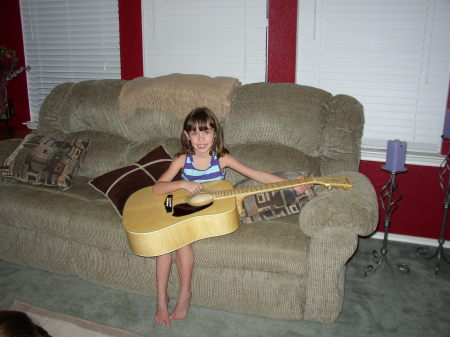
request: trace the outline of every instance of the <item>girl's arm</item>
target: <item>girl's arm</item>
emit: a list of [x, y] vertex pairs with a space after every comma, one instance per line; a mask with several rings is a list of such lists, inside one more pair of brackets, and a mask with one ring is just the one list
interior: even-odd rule
[[[222, 168], [229, 167], [247, 177], [256, 181], [260, 183], [266, 184], [278, 182], [282, 181], [286, 181], [287, 179], [278, 176], [271, 173], [253, 168], [242, 163], [232, 156], [227, 153], [224, 157], [220, 158], [220, 163]], [[313, 185], [301, 185], [295, 188], [294, 188], [297, 192], [302, 193]], [[303, 177], [301, 176], [297, 179], [302, 179]]]
[[196, 193], [200, 192], [204, 188], [201, 184], [193, 182], [181, 180], [177, 180], [173, 181], [173, 179], [184, 166], [185, 159], [185, 155], [181, 155], [174, 159], [169, 167], [161, 176], [156, 182], [153, 188], [153, 192], [156, 194], [167, 194], [180, 189], [185, 189], [191, 193]]

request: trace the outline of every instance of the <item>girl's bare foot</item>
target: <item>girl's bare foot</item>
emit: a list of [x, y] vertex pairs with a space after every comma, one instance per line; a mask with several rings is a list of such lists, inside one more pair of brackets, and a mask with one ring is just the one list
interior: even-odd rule
[[165, 326], [170, 325], [171, 321], [170, 316], [168, 310], [168, 305], [169, 299], [167, 296], [166, 298], [160, 299], [157, 300], [157, 310], [155, 318], [156, 322], [161, 325]]
[[190, 291], [189, 293], [183, 294], [180, 293], [177, 303], [173, 311], [172, 311], [170, 315], [170, 319], [179, 320], [183, 320], [187, 317], [189, 309], [191, 296], [191, 295]]

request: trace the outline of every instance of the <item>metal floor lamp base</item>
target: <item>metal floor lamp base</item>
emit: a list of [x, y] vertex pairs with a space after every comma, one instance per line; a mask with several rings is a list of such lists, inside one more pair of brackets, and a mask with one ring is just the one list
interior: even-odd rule
[[363, 270], [366, 277], [372, 275], [384, 265], [388, 266], [391, 271], [398, 271], [405, 274], [409, 274], [410, 270], [408, 265], [401, 263], [396, 265], [396, 268], [391, 264], [388, 258], [388, 249], [387, 249], [391, 215], [398, 207], [397, 203], [402, 197], [395, 182], [395, 179], [398, 172], [391, 172], [390, 178], [387, 184], [382, 189], [380, 195], [380, 200], [385, 211], [384, 236], [383, 245], [379, 252], [375, 249], [372, 253], [372, 259], [374, 263], [369, 265]]
[[390, 262], [386, 251], [384, 254], [381, 250], [379, 254], [375, 249], [372, 253], [372, 259], [376, 265], [369, 265], [365, 268], [364, 273], [366, 277], [370, 276], [376, 272], [380, 268], [384, 265], [388, 267], [391, 271], [395, 272], [399, 272], [405, 274], [409, 274], [410, 270], [409, 266], [407, 264], [401, 263], [394, 265]]
[[437, 275], [439, 271], [441, 259], [447, 263], [450, 264], [450, 262], [445, 255], [443, 245], [440, 244], [439, 246], [434, 253], [429, 256], [425, 256], [428, 254], [428, 249], [423, 247], [418, 247], [416, 251], [416, 256], [420, 256], [427, 260], [431, 260], [435, 258], [436, 258], [435, 270], [435, 274]]
[[445, 232], [446, 232], [447, 218], [449, 208], [450, 194], [450, 186], [449, 163], [450, 153], [449, 151], [440, 166], [440, 170], [439, 174], [440, 184], [444, 192], [444, 204], [443, 217], [441, 226], [440, 235], [438, 241], [439, 245], [435, 252], [431, 255], [427, 257], [427, 249], [422, 247], [417, 248], [416, 252], [416, 256], [421, 256], [428, 260], [436, 258], [435, 271], [436, 276], [439, 271], [441, 259], [450, 265], [450, 262], [444, 254]]

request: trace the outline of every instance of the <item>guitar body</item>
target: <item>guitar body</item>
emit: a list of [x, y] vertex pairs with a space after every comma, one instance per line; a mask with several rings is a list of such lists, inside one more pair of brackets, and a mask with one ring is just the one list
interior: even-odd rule
[[[158, 256], [171, 252], [200, 239], [222, 235], [230, 233], [237, 229], [239, 225], [239, 216], [236, 205], [236, 198], [224, 198], [215, 200], [212, 204], [200, 210], [187, 215], [175, 216], [173, 212], [166, 212], [165, 202], [167, 195], [158, 195], [153, 193], [153, 187], [147, 187], [132, 194], [126, 202], [123, 213], [123, 224], [131, 250], [136, 254], [142, 256]], [[222, 180], [204, 183], [204, 191], [211, 192], [232, 189], [232, 185], [226, 181]], [[174, 206], [188, 202], [190, 195], [186, 190], [178, 190], [169, 194], [173, 195], [172, 202]]]

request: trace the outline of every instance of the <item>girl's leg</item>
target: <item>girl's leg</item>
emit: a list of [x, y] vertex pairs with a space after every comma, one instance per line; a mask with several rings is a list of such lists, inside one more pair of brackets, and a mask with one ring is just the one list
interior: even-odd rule
[[156, 320], [158, 324], [165, 325], [170, 325], [170, 319], [168, 309], [168, 299], [167, 290], [172, 261], [171, 253], [170, 253], [156, 257], [156, 272], [157, 294], [157, 305]]
[[180, 281], [180, 291], [177, 303], [174, 309], [170, 315], [171, 319], [181, 320], [185, 319], [188, 313], [190, 303], [191, 295], [191, 283], [192, 275], [194, 264], [194, 255], [193, 250], [191, 244], [181, 248], [177, 251], [176, 260]]

